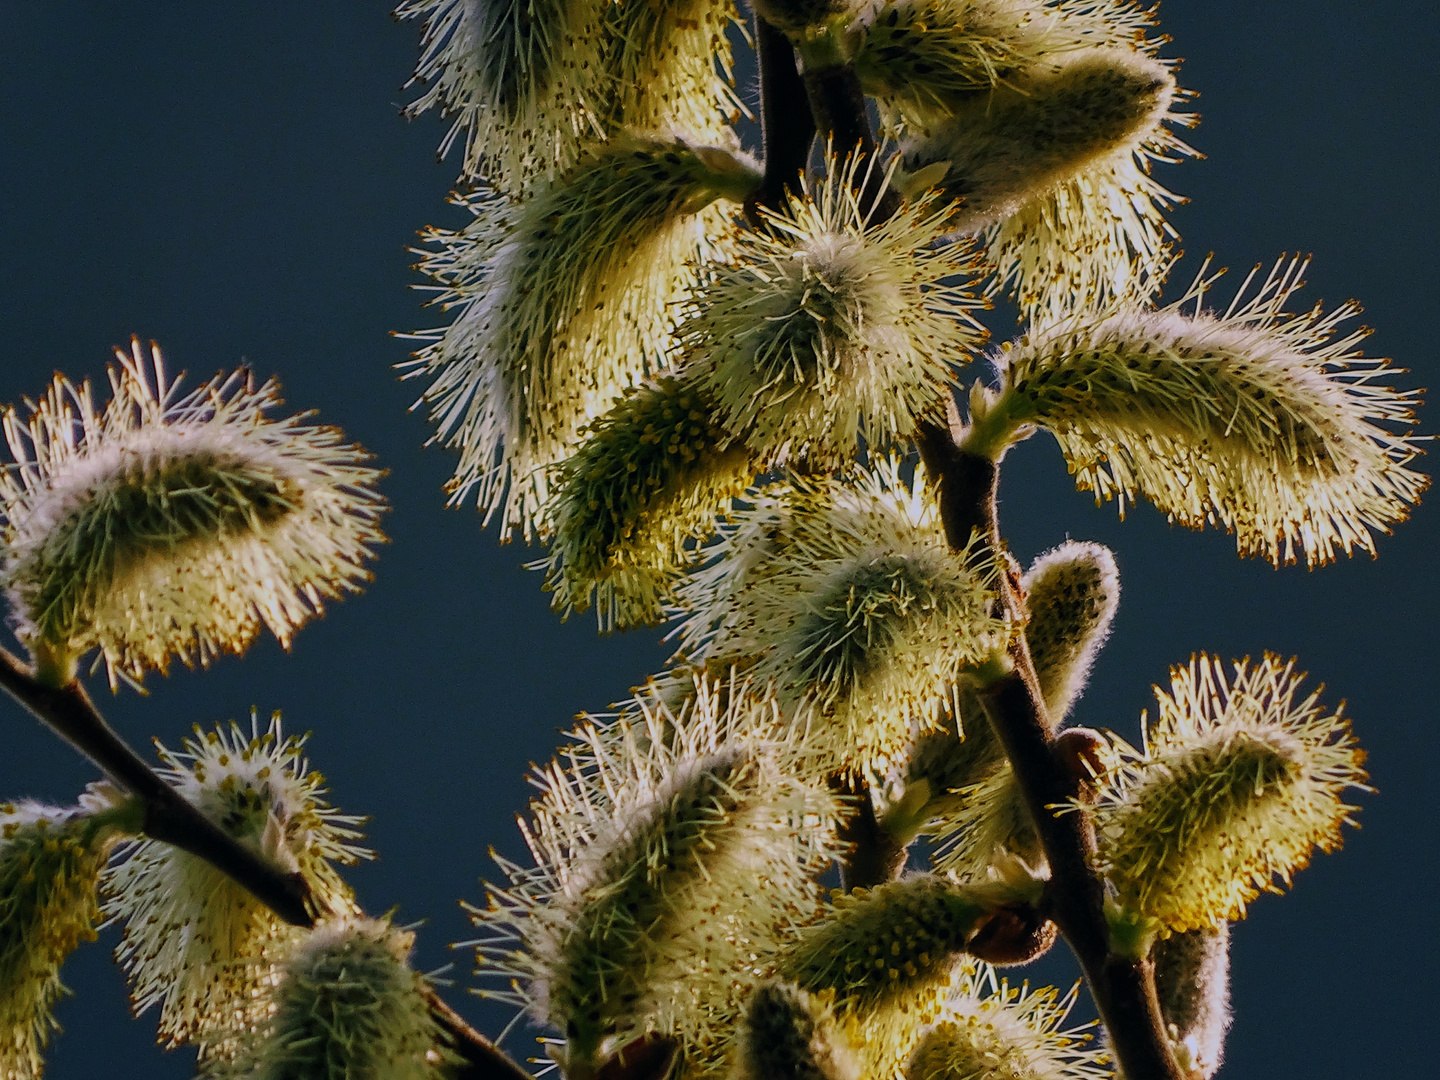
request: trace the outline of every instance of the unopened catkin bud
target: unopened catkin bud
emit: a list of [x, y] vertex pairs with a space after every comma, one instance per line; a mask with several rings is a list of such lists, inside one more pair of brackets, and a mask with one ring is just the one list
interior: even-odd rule
[[1406, 517], [1429, 480], [1406, 466], [1421, 450], [1408, 433], [1418, 396], [1386, 384], [1394, 373], [1386, 361], [1363, 356], [1357, 347], [1365, 332], [1337, 335], [1338, 325], [1359, 311], [1352, 303], [1325, 314], [1317, 307], [1296, 315], [1285, 310], [1307, 263], [1296, 259], [1278, 261], [1254, 293], [1247, 282], [1223, 314], [1200, 309], [1213, 278], [1201, 274], [1180, 301], [1161, 309], [1123, 303], [1097, 315], [1076, 316], [1031, 334], [999, 360], [1005, 389], [997, 407], [1054, 433], [1078, 486], [1124, 504], [1143, 494], [1172, 520], [1193, 528], [1215, 525], [1234, 531], [1239, 552], [1281, 562], [1325, 563], [1356, 548], [1373, 552], [1373, 534]]
[[836, 896], [824, 919], [804, 932], [798, 944], [782, 963], [782, 974], [807, 991], [833, 991], [835, 1007], [862, 1013], [893, 1006], [948, 981], [965, 945], [991, 906], [941, 876], [919, 873], [897, 881]]
[[1094, 658], [1109, 633], [1119, 600], [1119, 581], [1113, 554], [1101, 544], [1068, 542], [1037, 558], [1023, 578], [1028, 618], [1025, 634], [1051, 726], [1060, 725], [1081, 693]]
[[625, 397], [586, 429], [587, 440], [558, 470], [553, 516], [554, 541], [547, 562], [547, 587], [555, 593], [552, 606], [567, 614], [594, 606], [601, 629], [620, 628], [659, 621], [673, 581], [693, 556], [693, 544], [714, 530], [717, 519], [745, 489], [755, 470], [748, 451], [728, 438], [714, 420], [714, 403], [700, 386], [671, 376], [660, 376]]
[[1220, 923], [1217, 927], [1171, 934], [1154, 945], [1155, 982], [1162, 1015], [1183, 1068], [1209, 1079], [1217, 1071], [1223, 1060], [1225, 1036], [1231, 1020], [1229, 995], [1229, 923]]
[[1105, 773], [1095, 808], [1100, 868], [1117, 890], [1118, 908], [1178, 932], [1210, 928], [1245, 917], [1246, 904], [1262, 891], [1278, 892], [1308, 862], [1314, 849], [1333, 850], [1356, 809], [1342, 800], [1347, 788], [1364, 787], [1363, 757], [1344, 719], [1318, 705], [1318, 691], [1302, 698], [1295, 666], [1268, 655], [1258, 663], [1238, 662], [1228, 677], [1222, 662], [1201, 655], [1187, 667], [1172, 669], [1170, 693], [1156, 690], [1159, 716], [1147, 726], [1144, 753], [1122, 751], [1116, 765]]
[[861, 1070], [845, 1035], [833, 1021], [829, 1009], [792, 984], [774, 980], [758, 986], [747, 1000], [736, 1042], [737, 1080], [859, 1080]]

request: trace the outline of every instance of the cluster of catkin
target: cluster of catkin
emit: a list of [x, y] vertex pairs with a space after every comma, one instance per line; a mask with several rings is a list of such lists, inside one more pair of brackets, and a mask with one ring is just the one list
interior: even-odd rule
[[[466, 228], [429, 231], [421, 263], [448, 322], [426, 333], [405, 375], [422, 378], [438, 441], [459, 451], [451, 494], [550, 550], [537, 565], [562, 614], [594, 608], [603, 629], [672, 622], [675, 661], [611, 713], [586, 717], [534, 778], [526, 864], [508, 863], [473, 916], [481, 981], [545, 1028], [550, 1057], [569, 1080], [644, 1073], [782, 1080], [1082, 1080], [1113, 1075], [1105, 1043], [1066, 1023], [1075, 992], [1013, 990], [995, 971], [1050, 947], [1048, 857], [1022, 786], [976, 698], [1014, 654], [1029, 657], [1051, 738], [1062, 732], [1120, 600], [1115, 556], [1099, 544], [1064, 542], [1023, 571], [981, 531], [958, 545], [942, 523], [935, 478], [913, 460], [923, 431], [946, 430], [964, 454], [998, 465], [1009, 445], [1044, 429], [1081, 487], [1125, 505], [1144, 497], [1177, 523], [1232, 531], [1241, 554], [1316, 565], [1372, 543], [1423, 491], [1407, 426], [1415, 400], [1339, 326], [1355, 309], [1286, 311], [1304, 264], [1285, 261], [1215, 312], [1205, 273], [1173, 304], [1157, 301], [1170, 264], [1169, 194], [1149, 169], [1188, 153], [1172, 129], [1191, 120], [1148, 13], [1128, 0], [755, 0], [754, 33], [785, 38], [807, 99], [765, 103], [818, 116], [825, 85], [854, 85], [876, 107], [882, 139], [845, 147], [819, 133], [814, 170], [779, 180], [740, 149], [730, 65], [739, 14], [727, 0], [409, 0], [399, 14], [424, 21], [416, 110], [439, 109], [464, 147]], [[0, 1080], [37, 1078], [65, 956], [106, 917], [125, 928], [118, 952], [138, 1010], [157, 1009], [162, 1040], [196, 1044], [207, 1075], [258, 1080], [441, 1077], [460, 1067], [428, 982], [407, 965], [411, 934], [362, 913], [338, 868], [369, 855], [279, 724], [203, 731], [162, 758], [161, 777], [228, 834], [308, 885], [316, 928], [292, 927], [204, 859], [145, 836], [146, 806], [114, 787], [95, 788], [73, 808], [0, 805]], [[324, 603], [360, 587], [383, 507], [366, 453], [302, 416], [275, 419], [276, 388], [237, 372], [185, 393], [137, 343], [110, 368], [108, 402], [65, 379], [2, 421], [15, 464], [0, 475], [0, 582], [39, 686], [65, 688], [91, 655], [115, 685], [246, 648], [264, 626], [283, 642]], [[1176, 668], [1139, 743], [1088, 733], [1080, 799], [1043, 812], [1089, 816], [1114, 955], [1151, 960], [1171, 1050], [1185, 1071], [1209, 1077], [1219, 1065], [1228, 1017], [1227, 925], [1339, 838], [1365, 774], [1346, 721], [1303, 692], [1292, 661], [1200, 658]], [[900, 854], [885, 876], [827, 897], [820, 880], [856, 855], [858, 820]], [[997, 294], [1014, 298], [1025, 325], [988, 357], [982, 313]], [[960, 371], [985, 356], [990, 362], [959, 417]], [[904, 852], [925, 836], [925, 865], [907, 869]]]

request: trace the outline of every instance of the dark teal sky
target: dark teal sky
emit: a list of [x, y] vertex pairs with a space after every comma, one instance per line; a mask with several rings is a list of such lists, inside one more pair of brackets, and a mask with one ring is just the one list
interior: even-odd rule
[[[434, 161], [442, 125], [397, 117], [418, 36], [376, 3], [0, 3], [0, 402], [40, 393], [53, 370], [100, 378], [111, 347], [135, 333], [160, 341], [172, 366], [203, 376], [243, 360], [283, 382], [288, 402], [346, 430], [392, 470], [384, 488], [394, 504], [373, 587], [301, 633], [290, 655], [265, 642], [244, 659], [151, 681], [149, 697], [95, 690], [115, 724], [139, 746], [156, 734], [173, 745], [192, 725], [282, 709], [292, 730], [314, 730], [310, 754], [345, 810], [373, 815], [369, 836], [382, 858], [351, 875], [367, 909], [421, 920], [420, 967], [455, 963], [453, 1001], [494, 1034], [506, 1015], [465, 997], [470, 962], [445, 946], [469, 935], [456, 900], [479, 900], [489, 845], [519, 855], [513, 816], [524, 807], [526, 763], [545, 757], [572, 713], [605, 707], [664, 660], [653, 632], [598, 639], [585, 617], [561, 626], [524, 562], [537, 553], [498, 544], [473, 511], [445, 510], [440, 487], [452, 465], [445, 452], [419, 448], [428, 433], [390, 369], [407, 351], [387, 333], [426, 326], [406, 249], [421, 226], [459, 220], [443, 200], [458, 166]], [[1073, 490], [1051, 442], [1037, 437], [1006, 459], [1002, 526], [1024, 560], [1071, 535], [1115, 548], [1124, 588], [1117, 627], [1076, 718], [1133, 736], [1152, 683], [1200, 648], [1234, 658], [1268, 649], [1299, 657], [1334, 702], [1346, 698], [1381, 794], [1369, 797], [1342, 854], [1319, 857], [1286, 899], [1262, 898], [1235, 934], [1236, 1018], [1226, 1076], [1340, 1078], [1427, 1072], [1434, 1060], [1429, 980], [1440, 966], [1431, 897], [1440, 895], [1436, 817], [1436, 515], [1428, 505], [1369, 557], [1313, 572], [1239, 561], [1227, 536], [1172, 530], [1145, 506], [1124, 521]], [[1437, 125], [1432, 86], [1440, 20], [1431, 4], [1393, 0], [1167, 0], [1162, 19], [1204, 120], [1190, 140], [1209, 157], [1159, 174], [1193, 202], [1173, 216], [1190, 251], [1242, 270], [1286, 251], [1316, 254], [1302, 302], [1361, 300], [1376, 351], [1411, 369], [1405, 385], [1435, 384]], [[50, 1078], [188, 1077], [192, 1055], [153, 1049], [154, 1016], [129, 1021], [107, 934], [72, 959]], [[0, 795], [71, 800], [95, 772], [17, 708], [0, 701]], [[517, 1031], [506, 1045], [524, 1057], [534, 1032]], [[1031, 976], [1070, 980], [1067, 961]]]

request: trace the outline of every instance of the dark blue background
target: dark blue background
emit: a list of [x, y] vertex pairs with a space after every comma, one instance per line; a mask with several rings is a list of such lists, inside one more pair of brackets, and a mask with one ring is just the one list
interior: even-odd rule
[[[407, 351], [386, 334], [433, 324], [437, 315], [420, 310], [406, 248], [422, 225], [459, 221], [443, 201], [457, 166], [434, 163], [441, 124], [398, 118], [418, 32], [391, 22], [382, 3], [2, 3], [0, 7], [0, 401], [40, 393], [53, 369], [92, 378], [132, 332], [160, 340], [174, 366], [204, 376], [242, 360], [283, 380], [290, 403], [341, 426], [393, 471], [384, 487], [394, 506], [373, 587], [301, 633], [289, 656], [269, 642], [207, 671], [151, 680], [149, 698], [95, 688], [114, 723], [138, 745], [157, 734], [173, 746], [191, 725], [282, 709], [292, 729], [313, 729], [312, 753], [345, 810], [374, 815], [369, 834], [382, 859], [351, 874], [365, 907], [425, 921], [417, 961], [470, 984], [468, 958], [445, 949], [470, 931], [455, 901], [480, 898], [488, 845], [517, 856], [526, 763], [545, 757], [572, 713], [602, 708], [660, 665], [666, 652], [649, 632], [598, 639], [586, 617], [561, 626], [523, 562], [536, 554], [481, 532], [475, 512], [443, 509], [448, 454], [419, 448], [428, 432], [390, 369]], [[1378, 786], [1342, 854], [1318, 858], [1287, 899], [1262, 898], [1235, 934], [1236, 1014], [1227, 1075], [1329, 1078], [1415, 1073], [1435, 1057], [1428, 982], [1437, 968], [1435, 798], [1436, 516], [1428, 506], [1367, 556], [1312, 573], [1239, 561], [1227, 536], [1172, 530], [1145, 506], [1125, 521], [1074, 491], [1049, 441], [1037, 437], [1006, 460], [1003, 526], [1024, 559], [1069, 536], [1102, 540], [1117, 551], [1125, 590], [1114, 638], [1100, 660], [1077, 720], [1134, 733], [1151, 684], [1194, 651], [1295, 654], [1353, 713]], [[1288, 250], [1317, 253], [1304, 303], [1361, 298], [1377, 331], [1371, 347], [1410, 368], [1407, 386], [1434, 380], [1436, 123], [1432, 86], [1440, 20], [1430, 3], [1273, 0], [1170, 0], [1162, 16], [1205, 121], [1191, 141], [1210, 157], [1161, 174], [1194, 202], [1173, 216], [1190, 250], [1240, 269]], [[188, 1076], [192, 1055], [153, 1049], [153, 1016], [130, 1022], [106, 935], [71, 960], [51, 1078]], [[0, 795], [70, 800], [95, 772], [14, 706], [0, 704]], [[487, 1031], [498, 1032], [506, 1016], [457, 990], [450, 996]], [[523, 1057], [534, 1033], [519, 1031], [506, 1044]], [[1074, 978], [1058, 958], [1036, 976]]]

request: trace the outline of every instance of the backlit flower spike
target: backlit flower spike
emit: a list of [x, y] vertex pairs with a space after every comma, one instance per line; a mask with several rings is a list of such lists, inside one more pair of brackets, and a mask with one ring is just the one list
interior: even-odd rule
[[1052, 728], [1061, 724], [1080, 695], [1095, 656], [1108, 635], [1119, 602], [1119, 581], [1113, 553], [1102, 544], [1068, 541], [1034, 560], [1022, 581], [1029, 617], [1026, 627], [1026, 639]]
[[552, 514], [554, 540], [546, 562], [546, 588], [554, 592], [553, 607], [567, 614], [594, 606], [601, 631], [657, 622], [662, 618], [681, 569], [694, 559], [695, 545], [715, 530], [718, 518], [747, 487], [757, 470], [745, 448], [732, 442], [716, 422], [710, 397], [688, 380], [663, 374], [638, 387], [585, 429], [582, 446], [558, 468]]
[[731, 44], [726, 32], [738, 17], [732, 0], [667, 0], [616, 0], [605, 8], [605, 67], [608, 76], [606, 126], [611, 132], [623, 126], [641, 130], [684, 131], [697, 138], [723, 146], [739, 145], [730, 124], [745, 110], [734, 88]]
[[859, 1080], [863, 1074], [854, 1049], [832, 1018], [829, 1009], [792, 984], [777, 980], [762, 984], [754, 990], [747, 1001], [736, 1038], [736, 1080]]
[[902, 879], [846, 894], [837, 893], [821, 919], [801, 932], [798, 940], [781, 960], [780, 974], [803, 990], [823, 997], [840, 1017], [854, 1015], [875, 1038], [882, 1038], [885, 1027], [915, 1025], [915, 1015], [936, 989], [946, 987], [963, 958], [965, 946], [994, 906], [979, 895], [936, 874], [913, 874]]
[[1229, 944], [1230, 938], [1229, 924], [1222, 922], [1216, 927], [1173, 934], [1157, 942], [1153, 950], [1156, 989], [1162, 1016], [1167, 1025], [1172, 1047], [1183, 1070], [1207, 1079], [1215, 1074], [1223, 1060], [1225, 1036], [1230, 1024]]
[[883, 772], [916, 731], [936, 727], [951, 708], [955, 681], [962, 666], [979, 661], [1007, 639], [1008, 627], [990, 608], [994, 593], [991, 573], [950, 551], [920, 471], [908, 482], [890, 461], [849, 479], [819, 481], [791, 507], [789, 533], [732, 599], [733, 613], [711, 610], [726, 630], [708, 646], [718, 655], [756, 657], [752, 678], [773, 683], [782, 706], [804, 717], [826, 739], [837, 765]]
[[477, 219], [460, 231], [431, 230], [425, 235], [433, 246], [418, 266], [437, 281], [435, 302], [455, 315], [450, 325], [414, 336], [427, 343], [407, 366], [407, 374], [431, 380], [422, 398], [439, 430], [435, 440], [458, 449], [461, 457], [451, 486], [454, 503], [473, 495], [488, 518], [499, 511], [505, 531], [518, 530], [528, 539], [543, 531], [544, 512], [552, 493], [549, 469], [575, 449], [582, 426], [606, 412], [624, 391], [671, 362], [674, 308], [688, 297], [697, 275], [691, 261], [709, 253], [728, 230], [717, 197], [740, 201], [760, 177], [751, 162], [712, 147], [695, 147], [682, 139], [634, 136], [616, 139], [588, 153], [577, 165], [521, 202], [484, 190], [462, 202]]
[[1119, 911], [1153, 921], [1172, 933], [1203, 929], [1244, 917], [1247, 903], [1263, 891], [1279, 892], [1309, 860], [1315, 848], [1330, 852], [1341, 844], [1341, 826], [1351, 822], [1356, 808], [1342, 801], [1347, 788], [1365, 788], [1363, 757], [1345, 719], [1320, 707], [1319, 691], [1301, 697], [1295, 664], [1267, 654], [1259, 663], [1236, 662], [1229, 677], [1220, 661], [1201, 655], [1187, 667], [1172, 668], [1170, 693], [1157, 689], [1158, 716], [1146, 725], [1143, 754], [1120, 745], [1116, 763], [1104, 776], [1094, 814], [1099, 840], [1099, 866], [1116, 889]]
[[1005, 388], [996, 409], [1047, 428], [1056, 438], [1079, 487], [1125, 504], [1141, 493], [1172, 520], [1196, 529], [1210, 523], [1234, 531], [1241, 555], [1261, 555], [1277, 565], [1302, 557], [1313, 567], [1357, 548], [1374, 553], [1374, 534], [1405, 518], [1429, 480], [1408, 466], [1421, 450], [1407, 430], [1419, 394], [1386, 385], [1395, 372], [1385, 360], [1364, 357], [1358, 347], [1366, 331], [1339, 333], [1339, 326], [1359, 310], [1348, 302], [1326, 315], [1318, 306], [1299, 315], [1284, 311], [1307, 263], [1298, 259], [1278, 262], [1252, 296], [1246, 283], [1223, 315], [1201, 309], [1211, 279], [1202, 273], [1181, 301], [1160, 310], [1121, 304], [1098, 316], [1081, 316], [1035, 331], [998, 360]]
[[903, 1072], [904, 1080], [1107, 1080], [1113, 1075], [1103, 1048], [1095, 1046], [1085, 1027], [1067, 1028], [1063, 1026], [1078, 996], [1078, 985], [1063, 997], [1054, 986], [1030, 991], [1028, 984], [1016, 989], [1002, 982], [988, 994], [981, 978], [967, 975], [960, 980], [946, 1003], [943, 1019], [924, 1031]]
[[1047, 4], [1037, 0], [892, 0], [873, 6], [857, 23], [860, 36], [853, 63], [866, 92], [880, 100], [882, 114], [892, 127], [902, 120], [909, 129], [921, 131], [971, 103], [975, 96], [1012, 82], [1072, 51], [1099, 46], [1135, 47], [1153, 26], [1153, 12], [1128, 0], [1068, 0]]
[[[128, 975], [135, 1013], [159, 1006], [159, 1035], [171, 1045], [189, 1041], [200, 1044], [202, 1055], [228, 1057], [240, 1047], [239, 1038], [268, 1018], [271, 1006], [263, 991], [277, 980], [282, 964], [305, 932], [285, 923], [238, 884], [193, 855], [154, 840], [142, 839], [124, 844], [104, 878], [105, 915], [125, 928], [115, 956]], [[157, 744], [164, 767], [159, 773], [210, 819], [281, 866], [305, 876], [317, 912], [339, 916], [359, 914], [351, 893], [335, 869], [372, 856], [359, 843], [361, 818], [343, 815], [323, 800], [323, 777], [302, 757], [305, 737], [284, 736], [278, 715], [262, 730], [253, 714], [248, 734], [236, 724], [194, 734], [177, 753]]]
[[574, 742], [531, 780], [540, 791], [522, 828], [534, 862], [528, 868], [497, 857], [509, 884], [491, 887], [488, 908], [473, 908], [481, 975], [509, 985], [484, 995], [513, 1003], [566, 1035], [561, 1057], [569, 1069], [585, 1069], [648, 1029], [680, 1039], [689, 1060], [711, 1060], [731, 1035], [743, 998], [771, 973], [779, 944], [815, 914], [816, 896], [812, 880], [838, 852], [832, 830], [839, 806], [824, 782], [801, 782], [808, 749], [764, 737], [780, 731], [773, 704], [702, 681], [677, 716], [645, 694], [602, 724], [588, 719], [573, 732]]
[[406, 110], [412, 116], [434, 108], [453, 123], [439, 150], [443, 156], [463, 137], [463, 177], [486, 177], [503, 191], [519, 194], [532, 180], [543, 179], [574, 164], [584, 141], [602, 136], [605, 92], [600, 28], [608, 5], [592, 0], [408, 0], [396, 10], [397, 17], [423, 19], [420, 59], [414, 77], [426, 89]]
[[1192, 119], [1172, 110], [1180, 98], [1169, 63], [1130, 48], [1096, 48], [1062, 54], [959, 108], [928, 135], [905, 140], [905, 168], [913, 173], [935, 162], [949, 162], [940, 189], [961, 202], [950, 224], [958, 235], [981, 234], [986, 261], [994, 268], [993, 288], [1012, 291], [1024, 312], [1041, 321], [1120, 298], [1147, 297], [1158, 289], [1170, 264], [1168, 239], [1173, 235], [1162, 212], [1178, 200], [1148, 175], [1152, 161], [1174, 161], [1190, 152], [1167, 126]]
[[148, 363], [137, 338], [109, 369], [112, 399], [97, 407], [89, 382], [76, 386], [60, 375], [24, 419], [12, 408], [3, 412], [3, 427], [15, 465], [0, 473], [0, 516], [3, 520], [0, 572], [19, 637], [63, 679], [81, 655], [98, 647], [113, 686], [119, 677], [139, 680], [148, 669], [165, 671], [172, 660], [204, 664], [223, 652], [243, 652], [264, 625], [286, 646], [297, 628], [322, 610], [323, 600], [355, 591], [370, 577], [363, 565], [382, 538], [376, 522], [385, 505], [373, 488], [382, 473], [366, 465], [369, 455], [331, 428], [313, 426], [303, 414], [275, 420], [265, 415], [280, 403], [274, 381], [256, 387], [243, 371], [220, 376], [185, 394], [166, 374], [158, 347], [151, 345]]
[[0, 1077], [4, 1080], [39, 1080], [43, 1069], [42, 1054], [54, 1029], [53, 1006], [68, 992], [60, 980], [59, 969], [79, 942], [93, 940], [100, 915], [96, 893], [99, 876], [112, 847], [123, 831], [138, 829], [134, 811], [97, 793], [82, 797], [80, 807], [56, 808], [29, 801], [0, 804]]
[[424, 979], [407, 963], [415, 934], [394, 929], [386, 922], [362, 918], [345, 918], [320, 925], [297, 946], [269, 995], [273, 1014], [232, 1068], [234, 1076], [262, 1080], [439, 1080], [449, 1074], [450, 1057], [424, 992]]
[[687, 371], [707, 385], [725, 427], [770, 467], [805, 461], [810, 468], [843, 469], [854, 463], [862, 438], [876, 452], [910, 436], [921, 418], [940, 414], [953, 380], [952, 365], [965, 363], [984, 342], [986, 332], [969, 313], [985, 305], [967, 289], [974, 266], [968, 245], [938, 243], [947, 233], [947, 212], [928, 194], [904, 205], [882, 222], [872, 221], [858, 194], [868, 170], [882, 168], [875, 156], [853, 156], [844, 163], [831, 160], [826, 179], [810, 183], [778, 213], [761, 210], [768, 227], [740, 233], [728, 260], [712, 268], [680, 329]]

